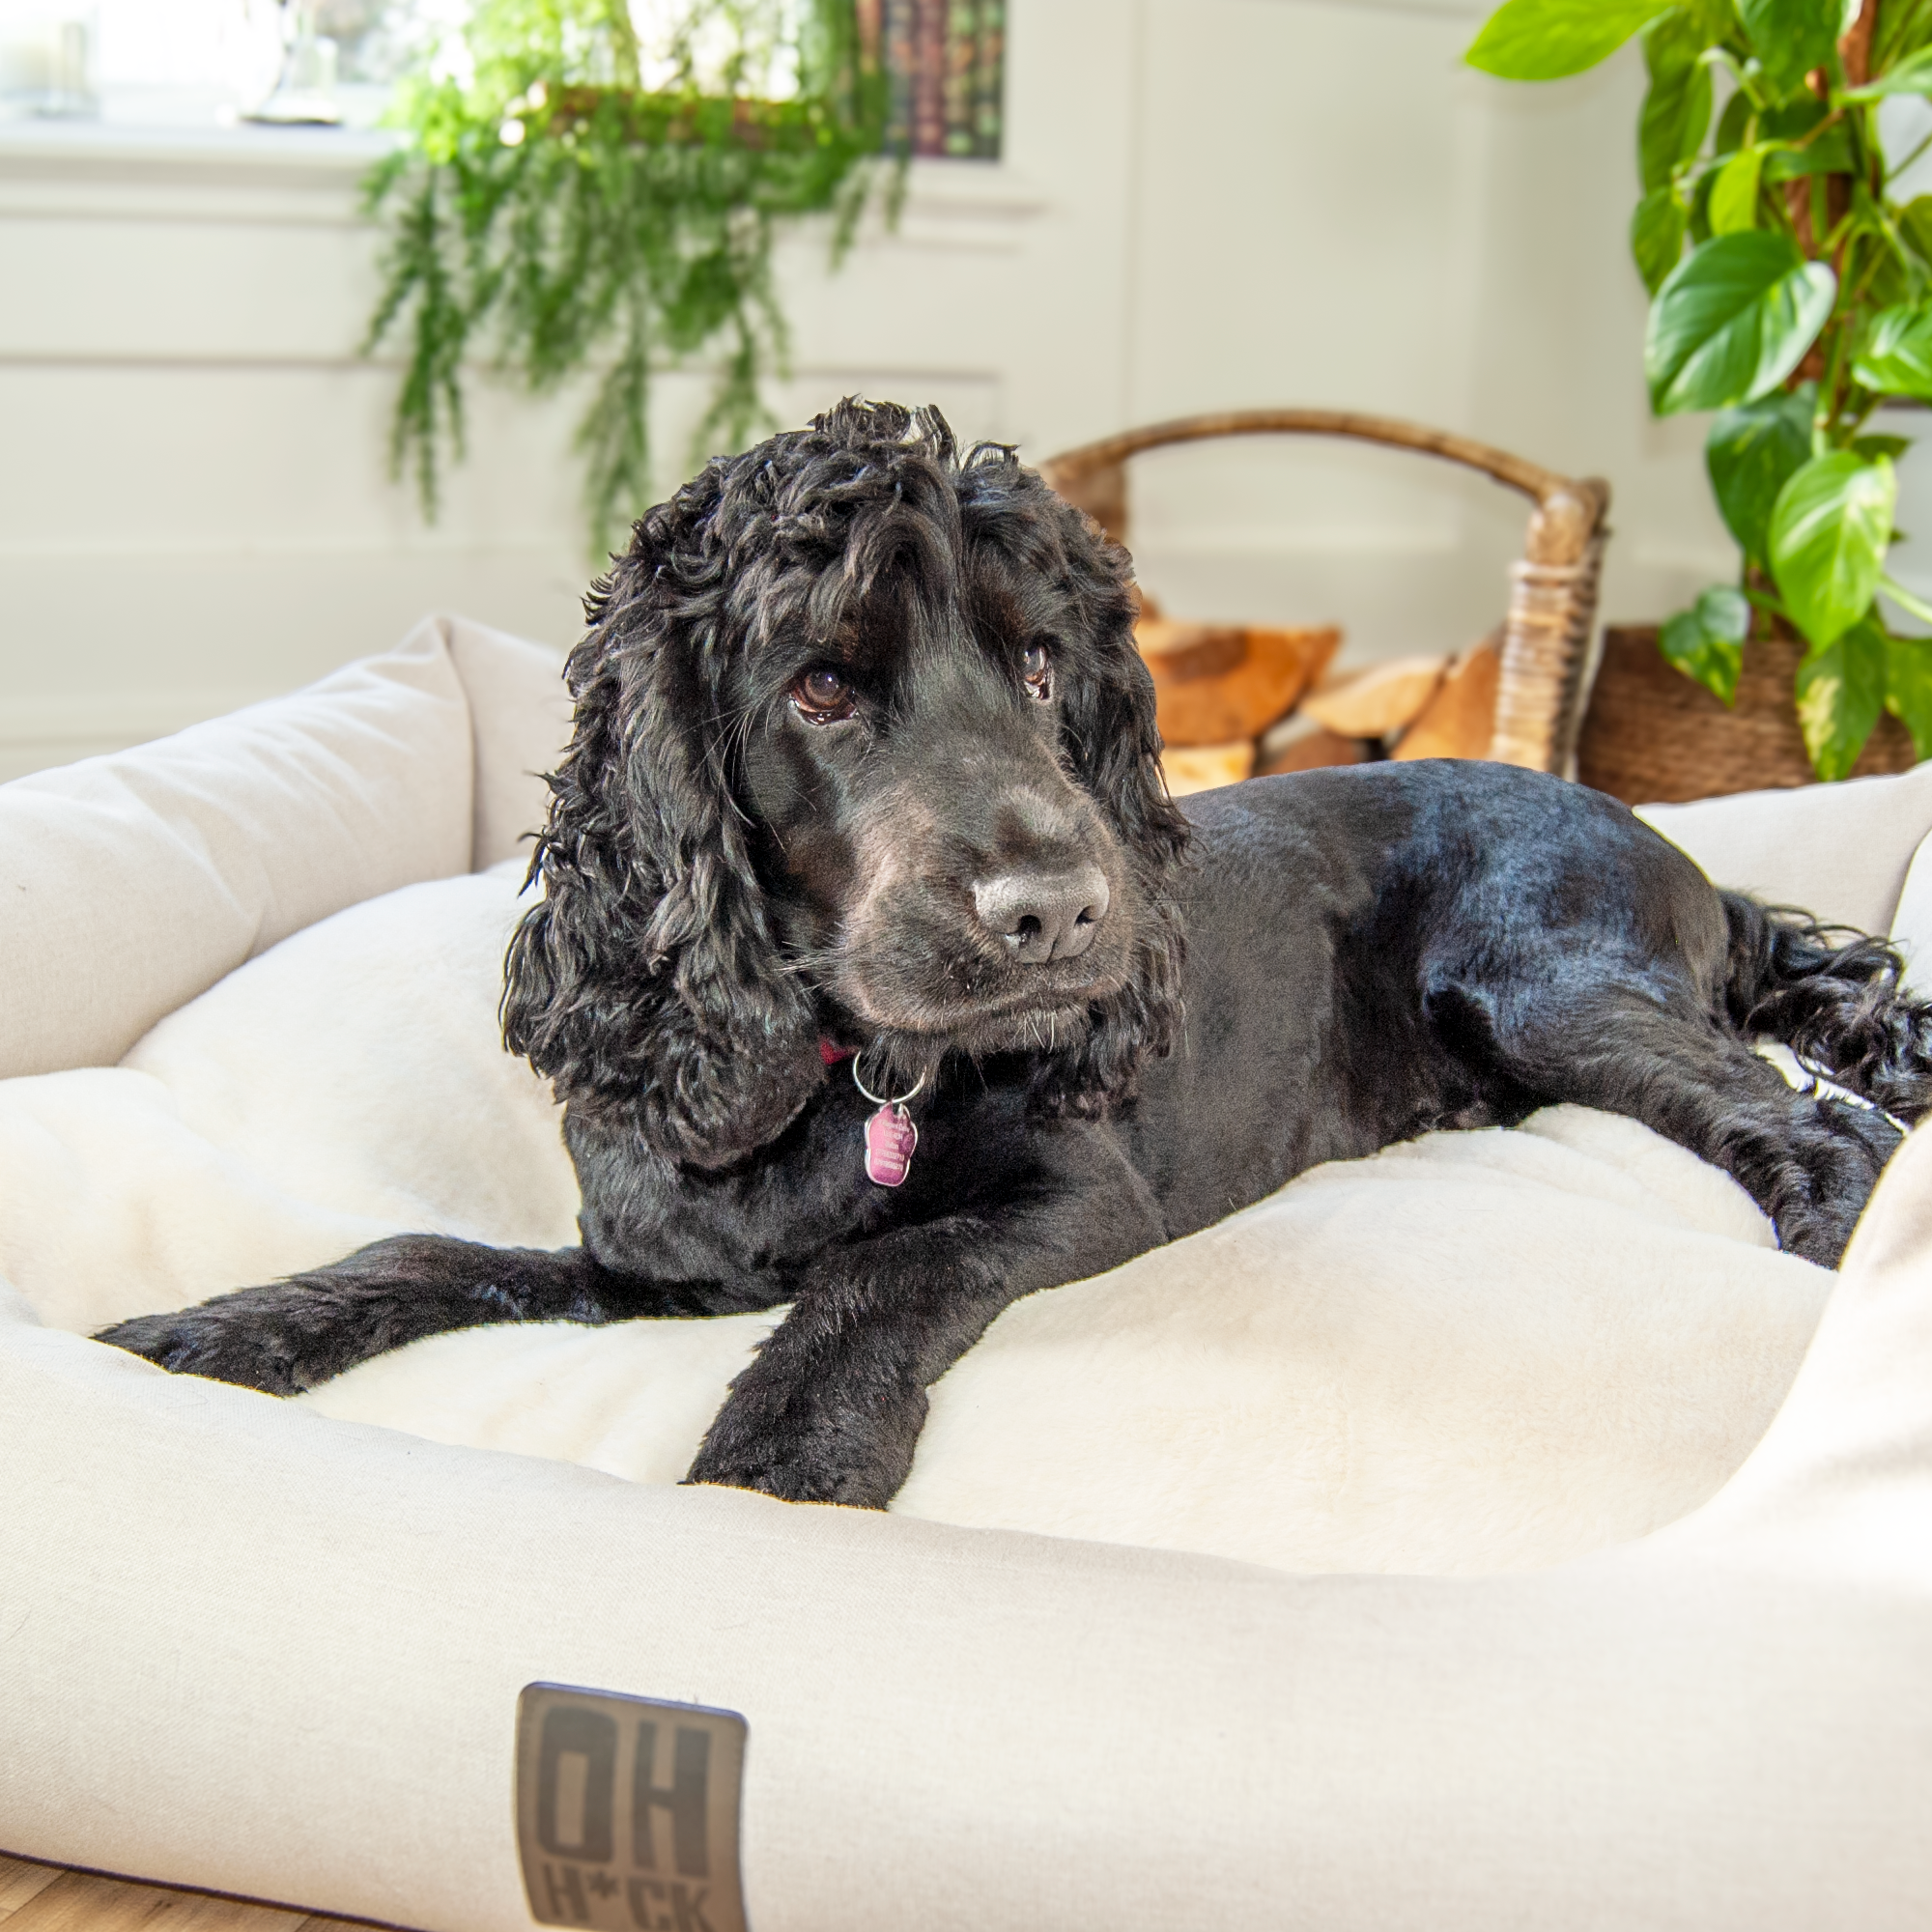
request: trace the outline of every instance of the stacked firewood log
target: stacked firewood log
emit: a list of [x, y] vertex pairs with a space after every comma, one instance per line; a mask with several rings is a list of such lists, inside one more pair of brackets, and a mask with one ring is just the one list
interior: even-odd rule
[[1461, 654], [1403, 657], [1342, 672], [1329, 668], [1343, 639], [1335, 627], [1283, 629], [1185, 623], [1168, 619], [1147, 599], [1136, 625], [1136, 640], [1153, 675], [1168, 787], [1177, 796], [1255, 777], [1382, 758], [1482, 757], [1490, 745], [1499, 675], [1499, 639], [1493, 635]]

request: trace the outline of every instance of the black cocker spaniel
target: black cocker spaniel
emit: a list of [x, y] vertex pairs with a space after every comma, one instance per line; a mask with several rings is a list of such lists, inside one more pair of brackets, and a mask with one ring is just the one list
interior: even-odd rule
[[1162, 787], [1151, 680], [1133, 645], [1129, 558], [1000, 445], [957, 452], [937, 412], [854, 403], [710, 468], [639, 524], [568, 666], [577, 723], [531, 870], [544, 888], [509, 949], [503, 1036], [556, 1086], [582, 1191], [582, 1246], [550, 1254], [414, 1235], [383, 1240], [330, 1267], [109, 1329], [103, 1338], [176, 1369], [288, 1394], [421, 1336], [486, 1322], [704, 1315], [791, 1305], [715, 1419], [689, 1479], [882, 1507], [908, 1475], [931, 1385], [1017, 1296], [1097, 1273], [1250, 1205], [1315, 1162], [1359, 1155], [1431, 1128], [1510, 1123], [1555, 1100], [1628, 1114], [1737, 1177], [1795, 1253], [1834, 1264], [1898, 1135], [1880, 1111], [1795, 1092], [1747, 1044], [1765, 1033], [1907, 1122], [1932, 1103], [1932, 1009], [1902, 995], [1894, 952], [1712, 888], [1689, 860], [1610, 799], [1551, 778], [1486, 763], [1391, 763], [1249, 782], [1175, 806]]

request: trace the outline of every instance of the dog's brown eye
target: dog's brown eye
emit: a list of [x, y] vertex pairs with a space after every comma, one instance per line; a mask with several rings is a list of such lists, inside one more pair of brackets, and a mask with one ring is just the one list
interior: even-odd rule
[[1047, 688], [1051, 665], [1051, 651], [1045, 643], [1036, 642], [1027, 647], [1021, 659], [1023, 677], [1036, 697], [1044, 698], [1048, 694]]
[[792, 697], [800, 710], [817, 722], [829, 722], [851, 714], [853, 694], [849, 683], [841, 673], [828, 667], [818, 667], [803, 674], [792, 686]]

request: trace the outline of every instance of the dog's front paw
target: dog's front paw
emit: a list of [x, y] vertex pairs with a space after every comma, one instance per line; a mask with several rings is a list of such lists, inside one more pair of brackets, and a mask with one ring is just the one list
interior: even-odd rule
[[324, 1378], [306, 1358], [310, 1340], [278, 1303], [276, 1290], [252, 1290], [171, 1314], [139, 1317], [99, 1331], [95, 1339], [149, 1359], [173, 1373], [195, 1375], [283, 1396], [295, 1394]]
[[740, 1390], [724, 1406], [684, 1481], [746, 1489], [791, 1501], [826, 1502], [884, 1510], [907, 1478], [927, 1405], [924, 1391], [917, 1388], [884, 1406], [860, 1409], [848, 1403], [791, 1400], [766, 1407], [752, 1391]]

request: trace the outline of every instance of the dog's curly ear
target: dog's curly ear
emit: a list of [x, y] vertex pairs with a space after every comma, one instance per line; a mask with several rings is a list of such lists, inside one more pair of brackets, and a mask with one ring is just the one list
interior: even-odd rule
[[509, 947], [501, 1015], [505, 1043], [549, 1077], [574, 1113], [634, 1130], [659, 1154], [707, 1168], [727, 1165], [778, 1136], [823, 1079], [810, 997], [783, 964], [721, 745], [722, 667], [729, 651], [724, 572], [709, 525], [720, 497], [710, 471], [638, 525], [633, 547], [589, 602], [590, 629], [566, 669], [577, 708], [573, 742], [551, 782], [552, 810], [530, 868], [545, 895], [524, 918]]
[[1185, 856], [1190, 829], [1165, 788], [1151, 676], [1135, 643], [1131, 559], [1082, 513], [1054, 498], [1067, 569], [1085, 621], [1084, 673], [1069, 683], [1063, 703], [1064, 747], [1079, 781], [1107, 814], [1131, 863], [1139, 908], [1140, 934], [1127, 985], [1095, 1012], [1090, 1032], [1075, 1048], [1042, 1061], [1033, 1086], [1033, 1103], [1044, 1112], [1094, 1117], [1133, 1098], [1143, 1062], [1168, 1052], [1180, 1024], [1184, 934], [1177, 900], [1177, 873]]

